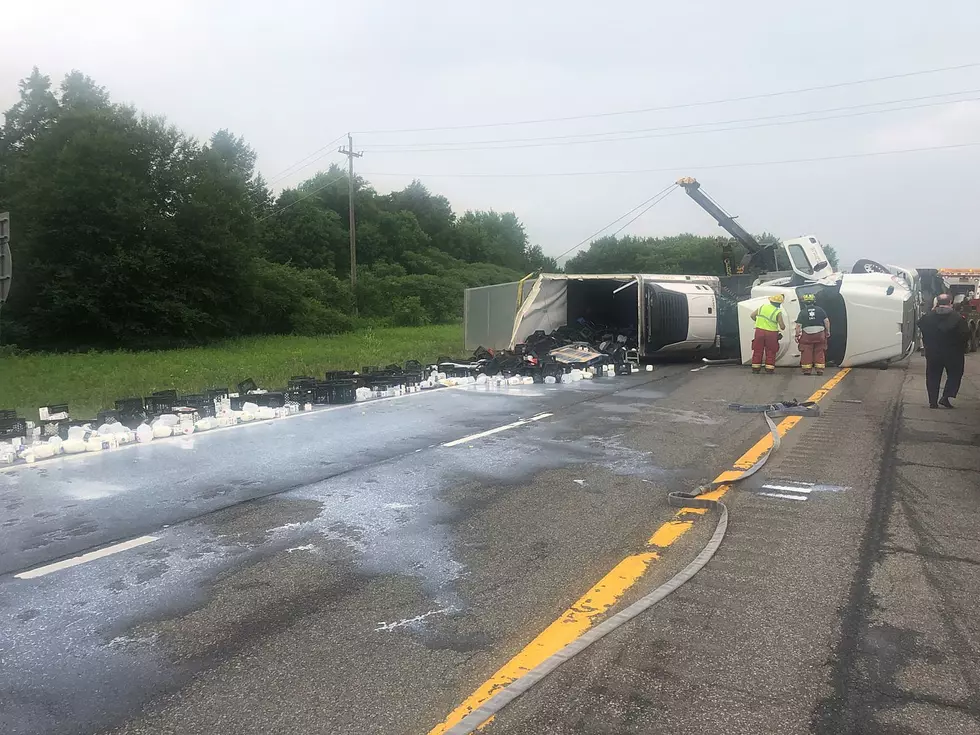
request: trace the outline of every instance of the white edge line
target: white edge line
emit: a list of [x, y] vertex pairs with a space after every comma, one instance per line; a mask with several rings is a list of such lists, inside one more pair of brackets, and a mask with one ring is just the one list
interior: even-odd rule
[[76, 566], [91, 561], [108, 556], [155, 541], [158, 537], [150, 536], [143, 536], [106, 547], [71, 558], [16, 574], [13, 577], [24, 580], [44, 576], [51, 573]]
[[809, 500], [807, 496], [802, 496], [792, 495], [777, 493], [758, 493], [759, 495], [769, 497], [792, 500], [803, 501]]
[[553, 415], [552, 413], [542, 413], [528, 419], [524, 419], [505, 425], [471, 435], [442, 444], [443, 447], [454, 447], [478, 439], [483, 438], [514, 428], [547, 418]]
[[762, 487], [766, 489], [784, 491], [807, 494], [813, 491], [811, 487], [800, 487], [771, 484], [767, 484]]

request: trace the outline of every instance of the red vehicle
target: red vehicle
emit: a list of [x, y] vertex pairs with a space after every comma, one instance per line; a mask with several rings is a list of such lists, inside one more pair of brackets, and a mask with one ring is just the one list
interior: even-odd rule
[[938, 269], [917, 269], [922, 280], [922, 290], [924, 297], [923, 309], [930, 309], [937, 295], [942, 292], [949, 293], [953, 298], [954, 307], [967, 321], [970, 327], [971, 336], [970, 351], [975, 353], [980, 345], [980, 268], [942, 268]]

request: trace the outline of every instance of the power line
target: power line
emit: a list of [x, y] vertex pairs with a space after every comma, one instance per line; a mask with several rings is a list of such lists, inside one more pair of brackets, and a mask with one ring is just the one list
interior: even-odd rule
[[381, 129], [370, 131], [355, 131], [359, 134], [385, 134], [473, 129], [539, 124], [629, 115], [651, 112], [691, 108], [770, 98], [840, 88], [966, 69], [980, 67], [980, 61], [965, 64], [908, 72], [815, 86], [735, 97], [618, 111], [594, 113], [571, 116], [544, 118], [516, 121], [505, 121], [490, 123], [393, 129]]
[[[649, 203], [649, 207], [641, 212], [641, 215], [660, 202], [677, 187], [676, 183], [670, 185], [642, 202], [604, 226], [586, 238], [576, 244], [555, 258], [556, 261], [560, 260], [573, 251], [594, 239], [606, 230], [621, 220]], [[625, 227], [637, 218], [635, 217], [623, 226]], [[620, 227], [615, 234], [622, 230]]]
[[[269, 186], [280, 180], [289, 176], [307, 167], [316, 161], [321, 159], [334, 152], [332, 148], [333, 145], [344, 138], [346, 134], [339, 136], [320, 148], [296, 162], [272, 177], [268, 183]], [[319, 155], [322, 151], [327, 151]], [[305, 163], [309, 159], [314, 159]]]
[[646, 207], [626, 222], [610, 235], [610, 237], [614, 237], [657, 205], [665, 199], [676, 190], [676, 185], [675, 187], [668, 189], [666, 193], [658, 199]]
[[436, 174], [369, 172], [361, 173], [365, 176], [380, 176], [422, 178], [535, 178], [581, 176], [626, 175], [671, 172], [682, 170], [706, 170], [808, 163], [873, 157], [920, 152], [959, 149], [980, 146], [980, 141], [963, 143], [886, 151], [882, 151], [769, 161], [676, 166], [655, 168], [596, 171], [553, 172], [533, 173], [478, 173]]
[[[581, 139], [608, 136], [678, 130], [719, 125], [727, 125], [830, 113], [922, 101], [967, 94], [979, 94], [980, 89], [971, 89], [952, 92], [853, 105], [842, 106], [789, 113], [667, 126], [639, 128], [602, 132], [519, 138], [504, 138], [468, 141], [419, 143], [407, 143], [375, 144], [367, 146], [369, 150], [381, 152], [398, 152], [429, 148], [438, 149], [451, 146], [485, 145]], [[958, 102], [971, 100], [950, 100], [941, 104], [952, 104]], [[885, 109], [873, 112], [889, 112], [894, 110]]]
[[257, 222], [261, 222], [279, 214], [287, 209], [312, 196], [333, 184], [343, 179], [348, 174], [344, 173], [328, 181], [322, 185], [308, 192], [303, 196], [273, 212], [257, 220]]
[[[512, 145], [447, 147], [438, 149], [430, 148], [422, 149], [409, 147], [384, 150], [367, 148], [367, 150], [378, 153], [433, 153], [490, 150], [503, 150], [619, 142], [645, 139], [668, 138], [685, 136], [794, 125], [908, 110], [978, 101], [980, 97], [973, 97], [964, 99], [925, 103], [879, 110], [866, 110], [814, 118], [765, 122], [757, 124], [699, 130], [681, 130], [675, 132], [656, 134], [629, 135], [591, 140], [574, 140], [531, 143], [524, 143]], [[697, 127], [709, 124], [678, 126], [678, 128]]]

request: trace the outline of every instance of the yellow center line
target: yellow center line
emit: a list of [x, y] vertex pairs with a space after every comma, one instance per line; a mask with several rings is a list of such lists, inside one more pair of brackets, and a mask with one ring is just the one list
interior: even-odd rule
[[[584, 633], [642, 577], [651, 563], [661, 557], [658, 551], [668, 548], [694, 526], [693, 516], [703, 515], [708, 510], [701, 508], [680, 508], [672, 519], [660, 526], [649, 539], [647, 551], [636, 553], [624, 558], [585, 594], [468, 697], [440, 724], [429, 731], [428, 735], [441, 735], [490, 698], [501, 688], [520, 678]], [[741, 475], [741, 471], [753, 465], [772, 448], [772, 436], [768, 433], [733, 463], [735, 469], [723, 471], [712, 484], [732, 482]], [[851, 370], [845, 367], [806, 400], [819, 403]], [[788, 416], [777, 424], [778, 434], [783, 436], [800, 422], [801, 416]], [[731, 485], [721, 484], [699, 497], [717, 499], [724, 497]]]

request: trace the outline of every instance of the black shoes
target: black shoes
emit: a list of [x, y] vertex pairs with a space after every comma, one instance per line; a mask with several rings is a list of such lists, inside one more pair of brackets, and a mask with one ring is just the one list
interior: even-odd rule
[[943, 406], [943, 407], [951, 409], [956, 408], [949, 402], [949, 398], [944, 396], [939, 401], [939, 405]]

